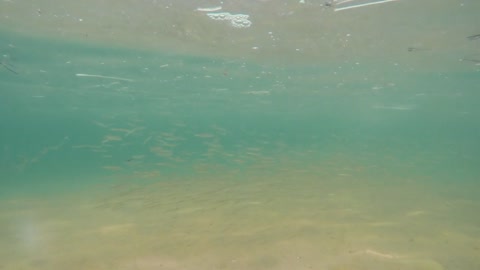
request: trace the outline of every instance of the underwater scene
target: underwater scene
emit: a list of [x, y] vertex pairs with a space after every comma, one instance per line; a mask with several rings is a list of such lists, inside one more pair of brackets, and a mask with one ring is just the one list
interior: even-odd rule
[[0, 270], [110, 270], [207, 270], [218, 269], [247, 270], [261, 269], [376, 270], [471, 270], [480, 268], [480, 0], [199, 0], [138, 0], [32, 1], [2, 0], [0, 6]]

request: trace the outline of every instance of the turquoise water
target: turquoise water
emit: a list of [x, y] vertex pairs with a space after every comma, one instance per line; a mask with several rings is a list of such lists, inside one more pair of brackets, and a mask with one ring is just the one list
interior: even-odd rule
[[[1, 187], [0, 192], [0, 269], [476, 269], [480, 267], [480, 227], [478, 190], [480, 173], [479, 69], [474, 61], [458, 61], [457, 55], [443, 55], [439, 52], [402, 50], [383, 59], [360, 56], [347, 60], [317, 59], [288, 63], [291, 56], [280, 55], [273, 60], [161, 48], [57, 37], [5, 29], [0, 32], [1, 63], [0, 70]], [[474, 58], [479, 47], [471, 40], [463, 40]]]

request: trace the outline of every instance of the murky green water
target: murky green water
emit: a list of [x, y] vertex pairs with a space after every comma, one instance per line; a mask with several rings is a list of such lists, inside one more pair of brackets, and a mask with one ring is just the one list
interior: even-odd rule
[[[0, 269], [475, 269], [479, 267], [480, 238], [478, 208], [480, 131], [478, 101], [479, 69], [475, 62], [480, 48], [476, 39], [466, 39], [466, 32], [448, 47], [436, 31], [421, 40], [407, 41], [400, 32], [395, 38], [414, 47], [386, 50], [391, 33], [371, 46], [348, 46], [339, 39], [325, 46], [317, 35], [298, 43], [306, 48], [270, 57], [263, 53], [261, 44], [272, 46], [257, 32], [242, 32], [235, 39], [231, 33], [232, 47], [222, 50], [229, 36], [216, 40], [221, 31], [240, 31], [228, 25], [208, 33], [205, 20], [194, 17], [173, 37], [166, 30], [156, 42], [141, 40], [135, 47], [123, 37], [139, 37], [144, 30], [119, 32], [120, 21], [105, 16], [105, 25], [98, 21], [97, 26], [111, 28], [112, 43], [92, 27], [91, 39], [68, 36], [81, 30], [65, 23], [35, 21], [47, 16], [49, 2], [30, 10], [36, 15], [26, 22], [13, 15], [28, 13], [28, 8], [16, 2], [4, 1], [0, 37], [1, 64], [0, 69]], [[290, 45], [281, 38], [302, 36], [297, 32], [290, 32], [285, 21], [272, 32], [278, 35], [271, 50], [282, 51]], [[193, 8], [188, 3], [169, 6], [180, 14]], [[447, 35], [457, 35], [462, 22], [445, 27]], [[252, 14], [252, 30], [269, 25]], [[326, 6], [320, 8], [330, 22], [341, 23], [332, 14]], [[140, 14], [151, 3], [143, 2], [127, 14]], [[87, 5], [73, 9], [67, 1], [63, 9], [93, 12]], [[203, 44], [198, 37], [203, 30], [211, 39]], [[317, 46], [331, 49], [334, 54], [314, 50]], [[330, 28], [325, 38], [342, 34]], [[270, 1], [252, 1], [252, 5], [271, 5]], [[115, 17], [115, 6], [110, 10], [97, 8]], [[357, 16], [368, 9], [354, 7]], [[80, 22], [93, 20], [87, 12]], [[307, 10], [291, 8], [297, 15]], [[218, 54], [208, 47], [216, 43]], [[382, 10], [383, 4], [367, 10]], [[412, 29], [412, 37], [423, 37]], [[294, 1], [288, 6], [306, 5]], [[462, 43], [457, 52], [449, 50]], [[451, 14], [462, 14], [463, 10], [454, 10]], [[58, 30], [46, 26], [57, 25]]]

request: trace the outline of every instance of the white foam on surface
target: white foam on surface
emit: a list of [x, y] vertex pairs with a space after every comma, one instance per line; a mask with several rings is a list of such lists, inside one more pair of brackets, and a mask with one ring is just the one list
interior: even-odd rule
[[207, 13], [206, 15], [209, 17], [214, 20], [224, 21], [230, 21], [231, 25], [236, 28], [246, 28], [251, 27], [252, 23], [249, 19], [249, 15], [245, 14], [232, 14], [228, 12], [219, 12], [217, 13]]

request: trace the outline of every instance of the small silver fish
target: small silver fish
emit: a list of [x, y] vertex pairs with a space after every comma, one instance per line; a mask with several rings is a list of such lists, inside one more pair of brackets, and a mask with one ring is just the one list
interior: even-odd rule
[[480, 39], [480, 34], [478, 34], [476, 35], [468, 36], [467, 39], [470, 40], [475, 40]]

